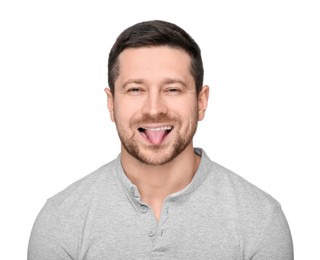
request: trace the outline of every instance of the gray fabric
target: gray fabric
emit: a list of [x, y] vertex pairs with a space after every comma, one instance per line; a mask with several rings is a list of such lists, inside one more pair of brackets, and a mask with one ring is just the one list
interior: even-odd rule
[[129, 180], [124, 173], [121, 166], [120, 157], [73, 184], [60, 193], [49, 199], [39, 214], [34, 224], [29, 243], [28, 254], [28, 260], [71, 260], [142, 259], [246, 259], [259, 260], [257, 259], [289, 260], [293, 259], [293, 247], [289, 228], [279, 203], [267, 194], [237, 175], [210, 160], [203, 150], [197, 149], [202, 157], [198, 170], [193, 180], [185, 189], [168, 197], [164, 202], [159, 223], [157, 223], [151, 209], [141, 201], [138, 189]]

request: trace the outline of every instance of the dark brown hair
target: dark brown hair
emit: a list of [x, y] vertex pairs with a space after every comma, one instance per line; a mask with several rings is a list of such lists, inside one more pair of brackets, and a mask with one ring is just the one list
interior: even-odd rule
[[112, 93], [114, 93], [114, 87], [115, 81], [118, 76], [119, 72], [118, 55], [127, 48], [151, 47], [154, 46], [166, 46], [174, 48], [178, 48], [183, 50], [190, 55], [191, 61], [190, 72], [194, 79], [196, 87], [197, 93], [199, 93], [202, 87], [203, 81], [203, 76], [204, 72], [200, 49], [197, 43], [193, 40], [189, 34], [175, 24], [159, 20], [152, 20], [138, 23], [124, 30], [118, 37], [109, 54], [108, 65], [108, 83]]

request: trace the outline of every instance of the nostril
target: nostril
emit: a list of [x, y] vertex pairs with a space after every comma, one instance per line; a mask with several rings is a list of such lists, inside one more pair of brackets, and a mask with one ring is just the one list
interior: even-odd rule
[[157, 97], [154, 96], [150, 97], [149, 98], [146, 102], [143, 107], [143, 111], [147, 114], [154, 116], [161, 114], [167, 114], [167, 111], [168, 109], [166, 105], [163, 101], [161, 97]]

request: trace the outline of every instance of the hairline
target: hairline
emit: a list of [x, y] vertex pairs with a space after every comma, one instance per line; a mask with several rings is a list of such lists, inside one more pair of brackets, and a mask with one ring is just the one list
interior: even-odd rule
[[130, 49], [152, 48], [159, 47], [166, 47], [174, 49], [181, 50], [189, 56], [190, 60], [189, 67], [189, 71], [192, 77], [194, 82], [194, 86], [196, 90], [197, 97], [202, 87], [201, 85], [198, 89], [196, 79], [192, 72], [193, 72], [192, 65], [193, 67], [194, 60], [191, 54], [184, 48], [178, 45], [169, 44], [163, 43], [165, 44], [149, 44], [138, 46], [130, 46], [123, 48], [119, 54], [118, 54], [113, 66], [111, 73], [113, 76], [114, 81], [113, 82], [113, 88], [109, 87], [113, 96], [114, 96], [115, 90], [115, 82], [119, 75], [120, 67], [119, 58], [120, 56], [125, 50]]

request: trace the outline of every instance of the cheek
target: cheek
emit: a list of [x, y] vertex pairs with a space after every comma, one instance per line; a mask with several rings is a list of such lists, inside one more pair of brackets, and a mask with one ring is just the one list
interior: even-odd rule
[[119, 102], [115, 102], [114, 111], [113, 110], [114, 116], [114, 118], [117, 123], [123, 124], [127, 124], [134, 116], [137, 112], [137, 108], [129, 103], [130, 102], [121, 102], [121, 105]]
[[178, 115], [179, 118], [181, 122], [181, 125], [185, 127], [182, 128], [190, 129], [194, 128], [194, 125], [197, 124], [198, 118], [198, 113], [197, 108], [196, 106], [190, 107], [190, 103], [184, 107], [188, 107], [182, 111], [182, 109]]
[[198, 108], [197, 103], [193, 100], [188, 101], [190, 102], [185, 102], [180, 104], [176, 104], [175, 107], [176, 111], [179, 111], [179, 113], [182, 117], [186, 119], [187, 118], [191, 120], [189, 121], [193, 121], [195, 116], [197, 119], [198, 117]]

